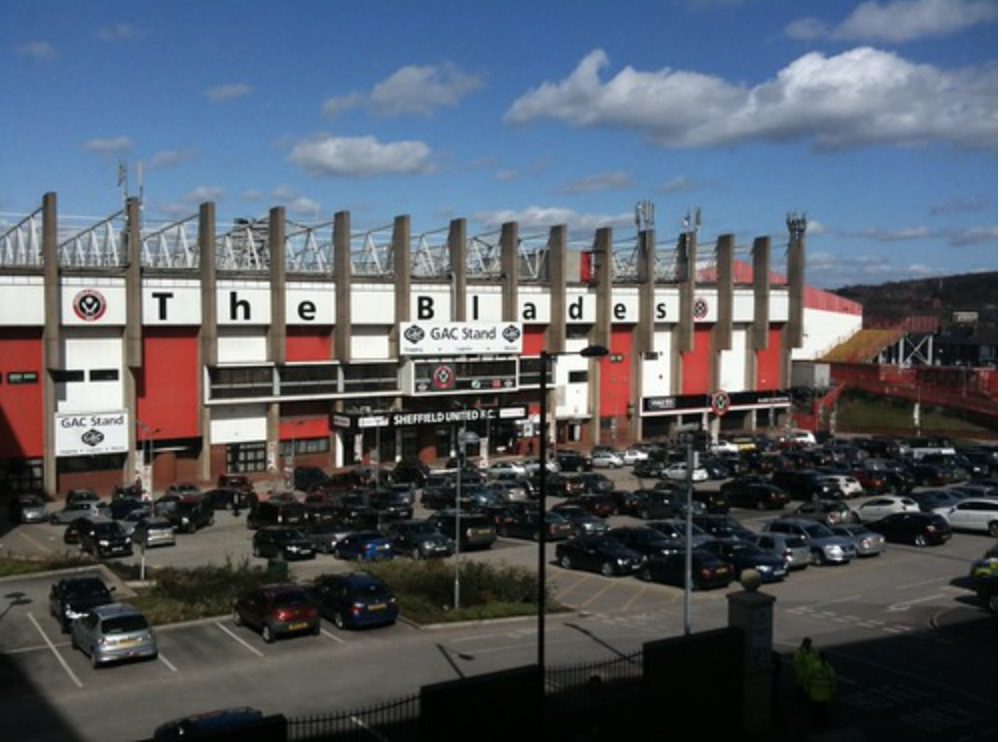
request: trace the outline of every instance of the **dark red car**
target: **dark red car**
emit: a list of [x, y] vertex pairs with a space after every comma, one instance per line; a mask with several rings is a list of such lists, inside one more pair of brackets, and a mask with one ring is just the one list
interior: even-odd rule
[[235, 601], [233, 611], [233, 620], [236, 625], [246, 625], [258, 631], [266, 643], [272, 643], [278, 636], [301, 633], [320, 634], [320, 617], [317, 609], [304, 589], [292, 583], [268, 585], [251, 591]]

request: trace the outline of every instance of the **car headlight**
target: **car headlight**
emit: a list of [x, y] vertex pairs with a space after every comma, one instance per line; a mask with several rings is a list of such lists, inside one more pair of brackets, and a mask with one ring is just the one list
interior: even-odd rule
[[843, 550], [841, 546], [836, 544], [832, 544], [824, 546], [824, 551], [829, 554], [837, 555], [842, 554]]
[[97, 543], [101, 546], [106, 547], [110, 545], [110, 541], [106, 539], [100, 539]]
[[69, 619], [74, 620], [81, 617], [86, 614], [83, 612], [79, 612], [74, 610], [71, 606], [67, 605], [64, 609], [64, 615]]
[[188, 524], [190, 523], [190, 519], [186, 516], [182, 516], [181, 521], [184, 524]]
[[618, 565], [624, 566], [629, 563], [630, 560], [626, 558], [617, 558], [616, 561]]

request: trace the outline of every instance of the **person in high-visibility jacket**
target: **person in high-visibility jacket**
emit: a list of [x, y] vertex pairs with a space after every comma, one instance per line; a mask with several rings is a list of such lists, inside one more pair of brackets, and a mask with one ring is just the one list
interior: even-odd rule
[[810, 705], [813, 719], [817, 722], [825, 722], [829, 719], [831, 705], [836, 693], [837, 685], [837, 676], [835, 670], [822, 653], [817, 652], [814, 659], [807, 666], [803, 686]]
[[817, 650], [813, 648], [811, 637], [805, 637], [793, 657], [793, 664], [795, 675], [795, 679], [799, 690], [806, 695], [807, 691], [806, 680], [810, 667], [817, 662], [819, 654]]

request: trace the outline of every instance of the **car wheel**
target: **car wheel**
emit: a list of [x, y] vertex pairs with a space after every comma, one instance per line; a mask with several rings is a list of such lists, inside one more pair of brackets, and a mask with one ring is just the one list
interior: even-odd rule
[[860, 517], [858, 513], [853, 512], [850, 516], [850, 522], [854, 524], [857, 524], [861, 522], [861, 521]]
[[810, 559], [811, 564], [815, 566], [819, 566], [823, 564], [823, 559], [822, 555], [820, 551], [812, 551]]
[[568, 570], [572, 569], [572, 561], [568, 555], [563, 555], [560, 560], [560, 566]]
[[924, 534], [917, 534], [914, 538], [914, 545], [921, 547], [927, 546], [928, 542]]
[[209, 518], [207, 525], [209, 526], [213, 526], [214, 524], [214, 516]]
[[315, 636], [316, 636], [320, 634], [321, 628], [319, 621], [312, 628], [311, 626], [310, 633]]
[[651, 516], [650, 517], [650, 513], [647, 509], [643, 509], [639, 511], [640, 518], [644, 520], [649, 520]]
[[75, 634], [71, 634], [70, 640], [71, 646], [72, 649], [75, 650], [79, 649], [79, 646], [75, 636]]
[[997, 521], [993, 521], [989, 523], [988, 530], [989, 535], [993, 537], [997, 537], [998, 533], [997, 525]]
[[346, 623], [343, 614], [339, 611], [334, 614], [333, 619], [335, 626], [339, 629], [344, 630], [346, 627]]
[[267, 622], [262, 625], [261, 634], [262, 638], [265, 643], [272, 643], [275, 638], [273, 631]]
[[648, 582], [652, 580], [652, 575], [649, 566], [645, 566], [641, 568], [638, 574], [639, 578], [644, 581]]
[[254, 544], [252, 547], [252, 555], [257, 558], [261, 558], [261, 553], [260, 549], [258, 545]]
[[415, 560], [420, 560], [422, 556], [420, 548], [415, 547], [411, 553], [411, 557]]
[[601, 567], [601, 574], [606, 577], [613, 576], [614, 570], [612, 564], [608, 562], [604, 562]]
[[92, 668], [96, 670], [100, 668], [101, 664], [98, 658], [96, 651], [92, 651], [90, 656], [90, 660]]
[[237, 608], [233, 608], [232, 618], [234, 625], [238, 626], [242, 626], [244, 622]]
[[762, 500], [758, 500], [756, 503], [756, 509], [761, 511], [766, 509], [766, 503]]

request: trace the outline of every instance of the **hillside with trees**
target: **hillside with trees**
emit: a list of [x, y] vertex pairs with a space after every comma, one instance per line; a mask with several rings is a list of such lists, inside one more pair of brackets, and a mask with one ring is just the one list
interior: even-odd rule
[[998, 272], [994, 271], [943, 277], [886, 283], [878, 285], [855, 285], [836, 289], [834, 293], [861, 303], [864, 308], [864, 318], [870, 320], [893, 321], [916, 315], [935, 315], [944, 327], [953, 324], [954, 312], [978, 312], [978, 325], [996, 325], [997, 320]]

